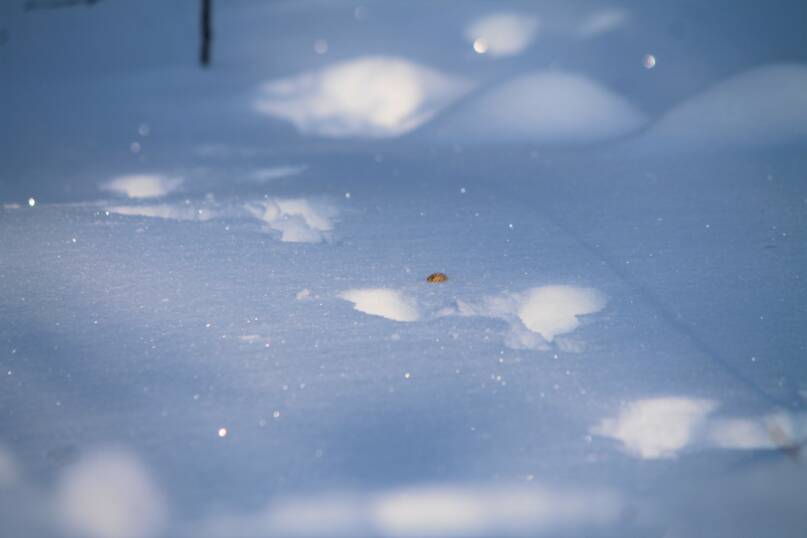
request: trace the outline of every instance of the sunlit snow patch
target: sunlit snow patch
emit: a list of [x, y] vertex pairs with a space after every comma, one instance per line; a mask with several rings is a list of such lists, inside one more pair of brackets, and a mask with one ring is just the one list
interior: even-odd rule
[[524, 51], [535, 39], [538, 29], [538, 21], [535, 17], [523, 14], [507, 13], [499, 13], [482, 17], [472, 22], [465, 30], [465, 37], [472, 44], [477, 53], [486, 53], [491, 56], [498, 56], [503, 57], [516, 55]]
[[188, 204], [158, 204], [156, 205], [144, 205], [110, 206], [105, 209], [111, 213], [129, 216], [139, 216], [172, 220], [189, 221], [203, 221], [210, 220], [218, 215], [214, 210], [207, 208], [195, 207]]
[[65, 527], [79, 535], [94, 538], [145, 538], [155, 535], [166, 521], [167, 511], [162, 493], [155, 484], [148, 471], [133, 454], [118, 450], [105, 450], [90, 454], [65, 471], [56, 494], [56, 510]]
[[673, 458], [686, 449], [699, 448], [712, 448], [738, 450], [780, 450], [797, 453], [807, 438], [807, 414], [794, 414], [779, 412], [753, 417], [727, 417], [713, 416], [719, 403], [709, 400], [680, 397], [662, 397], [637, 400], [626, 404], [617, 417], [605, 419], [590, 429], [592, 433], [620, 441], [627, 453], [643, 459]]
[[255, 103], [255, 108], [262, 113], [288, 120], [302, 133], [333, 137], [395, 137], [411, 131], [428, 121], [440, 110], [470, 89], [470, 84], [463, 80], [400, 58], [379, 56], [367, 56], [330, 66], [320, 70], [285, 79], [268, 82], [262, 86], [260, 96]]
[[352, 302], [356, 310], [368, 314], [378, 316], [397, 321], [408, 322], [417, 321], [421, 316], [415, 299], [398, 290], [386, 288], [364, 288], [347, 290], [339, 294], [340, 298]]
[[708, 441], [713, 445], [720, 448], [744, 450], [756, 450], [787, 449], [796, 447], [807, 440], [807, 414], [791, 414], [780, 412], [758, 417], [726, 418], [713, 420], [708, 430]]
[[562, 145], [587, 144], [625, 136], [641, 127], [645, 121], [645, 116], [622, 97], [583, 75], [563, 72], [537, 72], [518, 77], [502, 84], [457, 110], [441, 125], [436, 134], [439, 138], [452, 141], [487, 142], [529, 141], [540, 143]]
[[318, 243], [329, 238], [334, 227], [334, 221], [338, 213], [335, 208], [323, 202], [316, 203], [304, 198], [269, 198], [256, 203], [247, 204], [246, 208], [252, 216], [262, 221], [269, 230], [280, 232], [282, 241], [287, 242]]
[[752, 70], [731, 78], [673, 108], [652, 127], [643, 140], [647, 145], [668, 151], [671, 145], [693, 149], [726, 146], [756, 146], [807, 140], [807, 66], [799, 64], [766, 66]]
[[[573, 332], [580, 324], [579, 316], [596, 313], [603, 309], [607, 301], [602, 293], [592, 288], [558, 285], [533, 288], [520, 293], [505, 293], [484, 298], [481, 302], [457, 301], [457, 314], [468, 316], [482, 316], [502, 319], [510, 323], [510, 331], [505, 340], [505, 344], [514, 349], [549, 349], [548, 343], [554, 342], [557, 336]], [[563, 345], [566, 351], [580, 351], [582, 346], [565, 341]]]
[[683, 449], [686, 448], [698, 431], [704, 428], [707, 417], [715, 409], [716, 404], [709, 400], [680, 397], [665, 397], [640, 400], [627, 404], [616, 418], [607, 418], [591, 429], [591, 433], [615, 439], [621, 442], [627, 452], [643, 459], [673, 458]]
[[583, 288], [571, 286], [546, 286], [529, 290], [523, 294], [517, 313], [518, 317], [528, 329], [542, 335], [546, 340], [551, 342], [556, 335], [569, 333], [577, 328], [580, 324], [578, 316], [595, 313], [601, 310], [605, 306], [606, 300], [598, 291], [591, 288]]
[[154, 198], [161, 197], [176, 191], [183, 184], [183, 179], [176, 177], [168, 177], [157, 174], [141, 174], [137, 175], [127, 175], [118, 177], [99, 185], [102, 190], [125, 195], [130, 198]]
[[492, 536], [529, 535], [539, 532], [592, 524], [604, 525], [616, 519], [622, 507], [619, 499], [611, 492], [592, 490], [587, 492], [533, 487], [507, 487], [485, 488], [428, 486], [397, 490], [378, 496], [373, 504], [373, 519], [383, 535], [397, 537], [420, 536]]

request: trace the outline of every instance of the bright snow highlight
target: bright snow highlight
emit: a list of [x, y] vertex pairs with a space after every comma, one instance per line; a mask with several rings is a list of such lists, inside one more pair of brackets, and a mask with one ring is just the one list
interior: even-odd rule
[[470, 89], [470, 83], [400, 58], [368, 56], [330, 66], [317, 71], [290, 78], [268, 82], [261, 87], [261, 95], [254, 104], [259, 112], [290, 121], [301, 133], [333, 137], [361, 137], [376, 138], [395, 137], [406, 133], [427, 122], [440, 110]]
[[356, 310], [369, 314], [382, 317], [396, 321], [409, 322], [420, 320], [420, 314], [416, 300], [401, 291], [387, 288], [365, 288], [363, 289], [353, 289], [342, 292], [339, 297], [353, 303]]

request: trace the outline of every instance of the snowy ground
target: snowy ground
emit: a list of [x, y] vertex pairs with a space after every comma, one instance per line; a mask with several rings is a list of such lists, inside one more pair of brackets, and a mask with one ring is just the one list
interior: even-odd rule
[[[94, 6], [24, 11], [20, 1], [0, 6], [0, 70], [11, 75], [0, 86], [0, 384], [0, 535], [109, 538], [173, 536], [804, 536], [807, 474], [800, 446], [807, 437], [807, 151], [807, 44], [798, 1], [758, 15], [756, 3], [613, 4], [391, 4], [216, 2], [214, 64], [207, 72], [196, 67], [197, 2], [103, 2]], [[436, 270], [449, 275], [443, 285], [424, 282]]]

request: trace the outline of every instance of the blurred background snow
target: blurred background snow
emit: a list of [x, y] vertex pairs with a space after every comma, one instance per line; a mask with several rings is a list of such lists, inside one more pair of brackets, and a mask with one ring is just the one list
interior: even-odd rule
[[[199, 66], [200, 1], [7, 0], [0, 8], [0, 535], [107, 538], [197, 536], [803, 536], [807, 530], [804, 443], [807, 436], [807, 288], [803, 282], [807, 261], [807, 6], [799, 1], [629, 2], [349, 2], [213, 0], [212, 64]], [[436, 270], [449, 275], [442, 285], [424, 282]]]

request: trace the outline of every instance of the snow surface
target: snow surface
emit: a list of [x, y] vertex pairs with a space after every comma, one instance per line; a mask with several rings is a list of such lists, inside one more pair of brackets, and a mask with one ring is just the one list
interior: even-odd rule
[[[0, 2], [0, 100], [0, 536], [119, 538], [289, 536], [411, 537], [436, 536], [805, 536], [807, 405], [806, 331], [807, 199], [804, 105], [806, 57], [803, 2], [615, 3], [458, 3], [215, 2], [213, 65], [198, 68], [198, 1], [141, 1], [24, 10], [23, 2]], [[475, 51], [466, 30], [480, 20], [508, 21], [534, 22], [511, 55]], [[441, 285], [424, 280], [438, 270], [449, 276]]]

